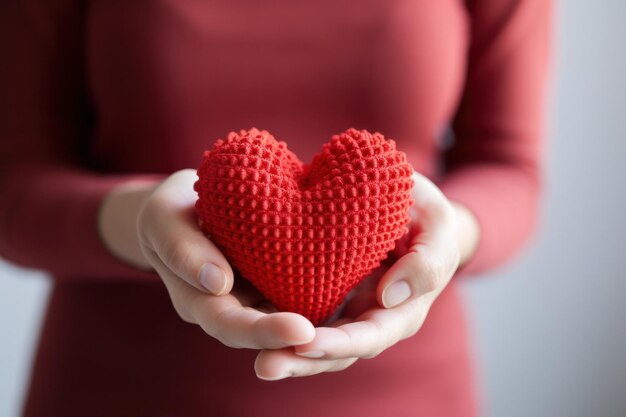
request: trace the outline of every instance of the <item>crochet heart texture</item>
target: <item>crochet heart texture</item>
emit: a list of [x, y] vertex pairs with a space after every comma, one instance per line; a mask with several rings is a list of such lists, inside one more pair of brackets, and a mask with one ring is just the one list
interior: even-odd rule
[[379, 133], [350, 129], [331, 138], [308, 165], [304, 165], [287, 147], [285, 142], [276, 140], [268, 131], [253, 129], [230, 133], [225, 140], [218, 139], [212, 149], [204, 152], [194, 188], [199, 196], [196, 207], [200, 228], [220, 249], [232, 265], [281, 311], [289, 311], [301, 314], [317, 325], [328, 319], [343, 301], [348, 293], [385, 259], [397, 240], [405, 234], [410, 220], [408, 212], [411, 205], [412, 169], [404, 153], [396, 149], [395, 142]]

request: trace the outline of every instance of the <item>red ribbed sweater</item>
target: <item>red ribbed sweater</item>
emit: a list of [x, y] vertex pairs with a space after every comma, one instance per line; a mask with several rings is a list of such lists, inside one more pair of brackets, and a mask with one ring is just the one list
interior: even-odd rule
[[394, 139], [416, 169], [434, 179], [450, 199], [463, 203], [473, 211], [481, 224], [481, 243], [473, 259], [456, 275], [480, 273], [506, 261], [525, 243], [535, 221], [541, 180], [543, 95], [549, 52], [550, 1], [540, 0], [413, 1], [409, 0], [319, 1], [283, 0], [145, 1], [11, 0], [0, 7], [0, 256], [14, 263], [49, 271], [54, 280], [24, 410], [25, 416], [290, 416], [299, 415], [350, 416], [473, 416], [477, 409], [464, 317], [454, 282], [438, 299], [420, 333], [371, 360], [363, 360], [343, 372], [269, 383], [256, 379], [252, 366], [256, 352], [227, 348], [178, 318], [158, 277], [126, 266], [106, 252], [97, 234], [96, 221], [101, 198], [116, 184], [147, 174], [164, 175], [182, 168], [198, 166], [203, 150], [231, 130], [258, 126], [281, 138], [305, 162], [334, 134], [352, 126], [381, 132]]

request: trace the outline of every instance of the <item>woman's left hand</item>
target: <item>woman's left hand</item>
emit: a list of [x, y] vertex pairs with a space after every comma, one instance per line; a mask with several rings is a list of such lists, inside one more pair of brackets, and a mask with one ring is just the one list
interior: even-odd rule
[[418, 173], [414, 173], [413, 197], [415, 202], [411, 209], [413, 221], [405, 238], [398, 242], [394, 253], [399, 259], [389, 267], [383, 266], [376, 271], [350, 294], [340, 317], [328, 327], [317, 327], [314, 341], [294, 348], [261, 351], [256, 359], [255, 368], [258, 377], [267, 380], [277, 380], [289, 377], [305, 376], [345, 369], [361, 358], [373, 358], [396, 343], [413, 335], [420, 329], [433, 303], [449, 282], [459, 266], [470, 258], [478, 243], [479, 228], [475, 217], [463, 206], [450, 202], [432, 182]]

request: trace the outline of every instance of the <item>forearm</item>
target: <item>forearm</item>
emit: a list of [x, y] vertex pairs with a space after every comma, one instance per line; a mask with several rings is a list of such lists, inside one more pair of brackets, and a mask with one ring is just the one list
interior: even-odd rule
[[518, 254], [531, 236], [538, 221], [540, 190], [540, 174], [532, 174], [513, 165], [484, 163], [465, 167], [447, 175], [439, 181], [440, 188], [451, 201], [461, 203], [473, 214], [479, 225], [480, 237], [474, 254], [463, 266], [463, 274], [472, 275], [491, 270], [502, 265]]
[[153, 275], [129, 266], [127, 262], [121, 262], [106, 249], [97, 231], [98, 213], [106, 195], [121, 184], [139, 180], [148, 181], [157, 177], [144, 175], [104, 176], [70, 166], [42, 162], [29, 164], [17, 161], [4, 167], [0, 180], [0, 256], [20, 266], [44, 270], [60, 280], [140, 280], [153, 279]]

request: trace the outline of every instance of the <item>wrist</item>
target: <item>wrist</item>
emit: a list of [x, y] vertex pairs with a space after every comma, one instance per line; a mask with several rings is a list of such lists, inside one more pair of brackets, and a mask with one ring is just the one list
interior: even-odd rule
[[103, 245], [117, 258], [130, 265], [139, 269], [148, 270], [152, 267], [141, 251], [136, 225], [139, 212], [146, 199], [152, 192], [159, 182], [142, 180], [140, 181], [132, 181], [121, 184], [112, 189], [105, 197], [101, 203], [98, 220], [98, 229]]
[[478, 247], [480, 238], [480, 228], [478, 220], [472, 212], [464, 205], [454, 201], [450, 201], [455, 210], [457, 219], [457, 231], [456, 231], [460, 257], [459, 267], [464, 265], [472, 258]]

